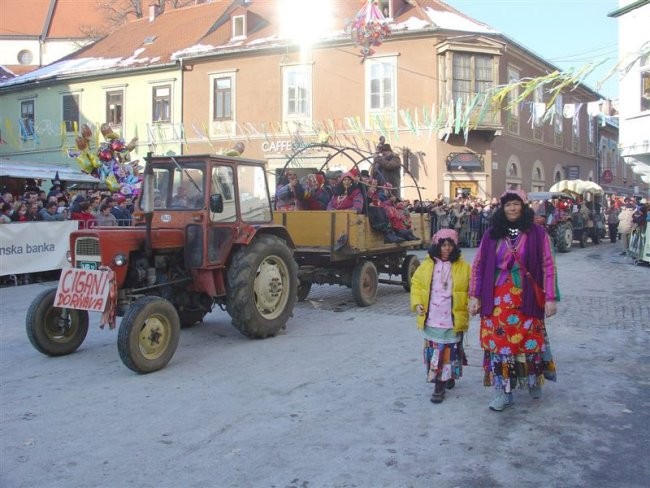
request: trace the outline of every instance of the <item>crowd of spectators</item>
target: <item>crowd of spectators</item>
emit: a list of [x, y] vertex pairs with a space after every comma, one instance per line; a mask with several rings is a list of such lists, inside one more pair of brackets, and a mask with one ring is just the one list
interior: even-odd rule
[[[130, 226], [135, 203], [131, 196], [106, 191], [90, 190], [84, 190], [69, 192], [62, 189], [60, 185], [56, 185], [47, 193], [36, 186], [30, 185], [22, 194], [14, 194], [4, 188], [0, 196], [0, 224], [18, 223], [40, 221], [62, 221], [71, 220], [78, 221], [80, 229], [91, 228], [102, 225]], [[106, 207], [114, 218], [106, 218], [106, 212], [101, 209]]]
[[[135, 205], [134, 199], [130, 196], [108, 191], [90, 190], [67, 191], [62, 186], [56, 182], [48, 192], [42, 190], [34, 182], [30, 182], [21, 193], [12, 192], [4, 187], [0, 193], [0, 224], [18, 224], [28, 222], [77, 221], [79, 229], [91, 229], [97, 226], [130, 226], [132, 222], [131, 216]], [[11, 284], [26, 283], [51, 279], [57, 272], [31, 273], [15, 276], [6, 276], [0, 277], [0, 284]]]

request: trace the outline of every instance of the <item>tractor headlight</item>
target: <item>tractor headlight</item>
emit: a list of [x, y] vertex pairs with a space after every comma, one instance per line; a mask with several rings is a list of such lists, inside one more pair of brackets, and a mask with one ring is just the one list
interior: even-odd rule
[[66, 253], [66, 258], [67, 262], [72, 263], [71, 251], [69, 250], [67, 250]]
[[127, 257], [125, 255], [121, 254], [117, 254], [114, 258], [114, 262], [116, 266], [122, 266], [126, 265], [127, 261]]

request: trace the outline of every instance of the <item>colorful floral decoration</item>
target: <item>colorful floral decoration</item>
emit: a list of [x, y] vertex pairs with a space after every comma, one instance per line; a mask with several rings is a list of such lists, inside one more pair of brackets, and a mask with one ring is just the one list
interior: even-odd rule
[[[93, 143], [93, 131], [86, 123], [81, 128], [81, 132], [75, 139], [77, 151], [70, 151], [69, 156], [75, 157], [82, 171], [96, 177], [112, 191], [135, 196], [140, 192], [142, 177], [139, 173], [137, 165], [138, 161], [131, 161], [130, 154], [135, 148], [138, 140], [135, 136], [128, 144], [116, 133], [112, 130], [109, 124], [103, 123], [99, 129], [105, 141]], [[90, 149], [94, 144], [95, 150]]]
[[372, 48], [380, 46], [386, 37], [390, 35], [391, 31], [387, 20], [382, 13], [377, 3], [377, 0], [363, 0], [364, 4], [360, 10], [356, 15], [351, 27], [351, 36], [356, 46], [361, 46], [360, 50], [363, 63], [368, 56], [372, 56], [376, 51]]

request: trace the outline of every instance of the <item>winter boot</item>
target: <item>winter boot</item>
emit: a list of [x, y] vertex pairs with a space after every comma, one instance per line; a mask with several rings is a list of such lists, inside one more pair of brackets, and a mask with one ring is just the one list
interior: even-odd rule
[[542, 395], [542, 387], [539, 385], [534, 385], [536, 386], [529, 387], [529, 392], [530, 396], [534, 399], [540, 399]]
[[399, 243], [404, 241], [404, 239], [395, 234], [391, 229], [384, 234], [384, 243]]
[[446, 381], [435, 381], [435, 388], [433, 393], [431, 397], [431, 403], [441, 403], [444, 399], [445, 393], [445, 389]]
[[494, 411], [498, 411], [498, 412], [502, 411], [506, 408], [510, 407], [514, 405], [513, 394], [511, 393], [507, 393], [500, 391], [490, 403], [489, 408]]
[[453, 389], [455, 386], [455, 381], [453, 378], [446, 381], [446, 389], [449, 390]]

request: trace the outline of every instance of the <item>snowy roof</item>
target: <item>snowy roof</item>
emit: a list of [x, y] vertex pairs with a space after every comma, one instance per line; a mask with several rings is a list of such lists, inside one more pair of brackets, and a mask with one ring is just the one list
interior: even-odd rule
[[[152, 20], [142, 18], [128, 23], [111, 34], [89, 46], [49, 65], [11, 79], [0, 81], [0, 89], [51, 79], [96, 75], [107, 70], [122, 72], [150, 67], [172, 66], [179, 58], [210, 56], [240, 51], [245, 51], [282, 46], [296, 42], [280, 35], [280, 20], [283, 14], [278, 9], [279, 2], [255, 1], [243, 5], [229, 0], [214, 0], [213, 2], [177, 9], [169, 9]], [[466, 16], [443, 2], [435, 0], [407, 0], [398, 5], [390, 24], [395, 37], [407, 32], [441, 29], [465, 32], [498, 34], [492, 28]], [[348, 0], [331, 0], [335, 18], [331, 29], [319, 37], [320, 42], [351, 39], [345, 29], [345, 24], [357, 14], [359, 3]], [[231, 15], [247, 15], [247, 37], [233, 39], [231, 29]], [[304, 19], [311, 22], [315, 19]]]

